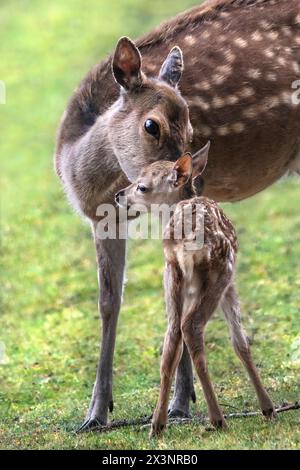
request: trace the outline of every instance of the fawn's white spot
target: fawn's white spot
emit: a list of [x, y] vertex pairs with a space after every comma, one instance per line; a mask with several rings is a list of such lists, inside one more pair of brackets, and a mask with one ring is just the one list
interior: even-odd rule
[[300, 45], [300, 36], [296, 36], [295, 38], [295, 42]]
[[282, 66], [285, 66], [286, 64], [286, 59], [283, 57], [279, 57], [276, 59], [278, 64]]
[[242, 113], [244, 117], [251, 119], [255, 118], [257, 116], [258, 112], [255, 106], [251, 106], [248, 108], [244, 109]]
[[212, 105], [215, 108], [220, 108], [225, 106], [225, 102], [224, 98], [222, 98], [217, 96], [213, 98]]
[[277, 79], [277, 75], [273, 72], [267, 72], [265, 76], [266, 80], [271, 81], [276, 81]]
[[287, 91], [282, 91], [280, 95], [281, 102], [285, 104], [290, 105], [292, 104], [292, 96], [291, 92]]
[[295, 19], [295, 23], [298, 24], [300, 24], [300, 13], [298, 13]]
[[250, 87], [245, 87], [243, 88], [238, 92], [241, 97], [243, 98], [247, 98], [253, 96], [255, 93], [254, 89]]
[[264, 51], [264, 55], [269, 58], [274, 58], [275, 54], [274, 51], [271, 50], [271, 49], [267, 49]]
[[250, 69], [246, 72], [246, 74], [247, 76], [252, 79], [259, 79], [261, 76], [261, 71], [258, 69], [252, 68]]
[[300, 73], [300, 67], [298, 63], [299, 62], [293, 62], [292, 65], [292, 67], [295, 73], [298, 74]]
[[226, 99], [226, 103], [229, 105], [233, 105], [239, 102], [239, 97], [236, 95], [228, 95]]
[[264, 111], [268, 111], [268, 110], [278, 106], [280, 103], [279, 97], [277, 96], [271, 96], [269, 97], [268, 97], [263, 100], [262, 109]]
[[272, 40], [276, 40], [278, 38], [279, 34], [277, 31], [271, 31], [267, 33], [266, 34], [266, 35], [268, 38]]

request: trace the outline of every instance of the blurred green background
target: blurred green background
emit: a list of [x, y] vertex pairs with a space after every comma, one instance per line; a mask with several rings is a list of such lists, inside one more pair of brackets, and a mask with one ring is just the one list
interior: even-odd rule
[[[7, 354], [0, 361], [0, 448], [74, 448], [131, 449], [152, 448], [167, 449], [300, 448], [300, 411], [281, 414], [274, 423], [267, 423], [261, 417], [231, 421], [227, 432], [207, 432], [204, 427], [193, 425], [169, 428], [161, 441], [148, 441], [148, 430], [125, 429], [101, 435], [75, 435], [73, 431], [84, 417], [90, 396], [97, 362], [99, 327], [97, 309], [97, 282], [94, 250], [88, 226], [73, 213], [54, 174], [52, 160], [55, 133], [60, 117], [73, 90], [90, 67], [110, 52], [121, 35], [136, 37], [158, 24], [161, 20], [197, 3], [192, 0], [143, 1], [131, 0], [67, 0], [4, 0], [0, 7], [0, 78], [7, 87], [7, 104], [0, 105], [1, 135], [0, 144], [1, 160], [2, 290], [1, 294], [0, 341]], [[237, 226], [241, 247], [238, 277], [238, 285], [242, 300], [244, 322], [253, 344], [253, 352], [265, 383], [276, 404], [300, 399], [300, 342], [299, 329], [300, 282], [299, 273], [300, 243], [299, 180], [292, 178], [281, 181], [265, 192], [241, 203], [224, 207]], [[157, 397], [159, 380], [159, 353], [165, 327], [162, 281], [163, 260], [160, 241], [134, 242], [129, 251], [128, 280], [119, 326], [114, 371], [114, 418], [132, 418], [151, 413]], [[208, 328], [207, 343], [209, 365], [219, 398], [225, 411], [257, 409], [254, 393], [231, 349], [225, 323], [219, 312]], [[197, 403], [192, 411], [207, 411], [202, 394], [197, 384]]]

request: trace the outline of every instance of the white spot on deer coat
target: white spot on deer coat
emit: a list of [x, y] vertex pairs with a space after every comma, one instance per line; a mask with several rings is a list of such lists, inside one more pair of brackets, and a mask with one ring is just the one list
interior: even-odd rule
[[208, 39], [210, 37], [211, 33], [207, 30], [202, 33], [202, 38], [204, 39]]
[[238, 92], [241, 97], [243, 98], [247, 98], [252, 96], [255, 95], [255, 92], [253, 88], [249, 87], [245, 87], [243, 88]]
[[245, 126], [242, 122], [238, 122], [233, 124], [232, 123], [232, 128], [235, 133], [240, 133], [244, 131], [245, 130]]
[[236, 59], [236, 55], [233, 53], [231, 49], [225, 49], [224, 52], [225, 59], [228, 63], [232, 63]]
[[210, 109], [210, 104], [206, 102], [206, 101], [199, 97], [196, 97], [192, 100], [191, 105], [193, 106], [200, 107], [202, 110], [206, 111]]
[[222, 74], [214, 74], [212, 77], [212, 82], [217, 85], [219, 85], [225, 82], [227, 78], [227, 76]]
[[282, 66], [285, 66], [286, 64], [286, 59], [283, 57], [278, 57], [277, 59], [277, 63]]
[[299, 66], [298, 62], [293, 62], [292, 65], [292, 67], [295, 73], [298, 74], [300, 73], [300, 64]]
[[265, 29], [263, 30], [267, 30], [271, 29], [272, 26], [271, 25], [268, 21], [264, 20], [261, 20], [259, 24], [260, 24], [261, 28]]
[[264, 51], [264, 55], [269, 58], [274, 58], [275, 56], [274, 50], [273, 52], [271, 49], [267, 49]]
[[228, 125], [224, 125], [220, 127], [217, 130], [217, 134], [221, 136], [225, 136], [229, 134], [230, 134], [230, 130]]
[[217, 96], [213, 98], [212, 105], [215, 108], [220, 108], [225, 106], [225, 102], [224, 98], [222, 98]]
[[271, 81], [276, 81], [277, 79], [277, 75], [273, 72], [267, 72], [265, 78], [266, 76], [266, 80]]
[[252, 79], [259, 79], [261, 76], [261, 71], [258, 69], [250, 68], [252, 69], [249, 69], [246, 73], [247, 76]]
[[257, 41], [262, 41], [263, 39], [263, 37], [259, 31], [255, 31], [254, 34], [253, 32], [251, 36], [252, 40], [259, 42]]
[[194, 45], [196, 42], [196, 41], [195, 37], [191, 35], [189, 35], [185, 36], [185, 39], [184, 39], [186, 43], [190, 46]]
[[238, 47], [243, 48], [247, 47], [248, 43], [246, 40], [240, 37], [239, 37], [235, 39], [234, 38], [234, 42]]
[[207, 126], [203, 125], [199, 127], [199, 134], [203, 135], [204, 137], [208, 137], [212, 134], [212, 130]]
[[283, 26], [281, 29], [281, 30], [284, 35], [289, 37], [292, 36], [292, 32], [291, 27], [287, 26]]
[[255, 106], [251, 106], [248, 108], [244, 109], [242, 113], [244, 117], [251, 119], [255, 118], [257, 116], [258, 112]]
[[239, 97], [236, 95], [228, 95], [226, 99], [227, 104], [229, 105], [233, 105], [239, 102]]
[[209, 82], [208, 81], [204, 81], [202, 82], [201, 82], [195, 85], [195, 88], [200, 90], [204, 90], [206, 91], [210, 90], [211, 86]]

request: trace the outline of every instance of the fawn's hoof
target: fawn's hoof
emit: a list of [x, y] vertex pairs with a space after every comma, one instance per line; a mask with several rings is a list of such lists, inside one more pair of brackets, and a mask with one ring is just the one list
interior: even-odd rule
[[271, 420], [277, 417], [277, 415], [276, 411], [274, 407], [269, 407], [271, 408], [263, 409], [262, 412], [264, 416], [267, 420]]
[[166, 427], [166, 424], [158, 422], [152, 422], [151, 429], [149, 434], [149, 438], [160, 437], [163, 433]]
[[215, 429], [222, 429], [224, 430], [228, 428], [227, 424], [224, 417], [220, 418], [214, 419], [209, 420], [211, 421], [211, 423]]

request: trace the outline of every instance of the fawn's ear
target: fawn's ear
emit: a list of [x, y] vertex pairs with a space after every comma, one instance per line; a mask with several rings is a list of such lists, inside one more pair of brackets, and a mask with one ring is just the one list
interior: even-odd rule
[[130, 39], [126, 37], [121, 37], [117, 44], [112, 63], [112, 71], [115, 79], [121, 86], [127, 90], [138, 87], [142, 85], [143, 79], [141, 69], [141, 56], [139, 51], [135, 45]]
[[202, 174], [205, 169], [208, 160], [208, 156], [210, 147], [210, 141], [208, 141], [206, 145], [193, 155], [192, 159], [193, 163], [193, 179], [198, 177], [198, 176]]
[[173, 87], [177, 86], [181, 78], [184, 66], [183, 61], [183, 55], [181, 49], [176, 45], [170, 52], [167, 57], [163, 64], [159, 73], [158, 78], [166, 82]]
[[178, 159], [175, 163], [170, 176], [169, 180], [172, 182], [173, 186], [179, 187], [187, 183], [187, 182], [190, 178], [192, 174], [192, 157], [190, 153], [186, 153]]

